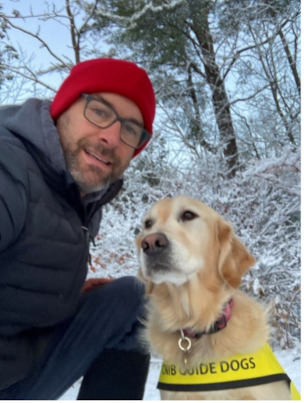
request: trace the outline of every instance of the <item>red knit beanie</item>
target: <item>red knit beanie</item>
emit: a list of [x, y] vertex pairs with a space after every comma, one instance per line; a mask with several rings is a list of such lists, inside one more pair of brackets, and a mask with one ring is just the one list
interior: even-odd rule
[[[65, 80], [57, 92], [52, 102], [50, 110], [51, 115], [54, 121], [79, 98], [82, 93], [110, 92], [121, 95], [133, 101], [139, 108], [142, 114], [144, 122], [144, 127], [151, 135], [153, 130], [153, 123], [156, 105], [155, 96], [152, 84], [146, 72], [134, 63], [129, 61], [109, 58], [99, 58], [78, 63], [71, 69], [70, 74]], [[134, 151], [134, 157], [146, 146], [147, 142], [139, 149]]]

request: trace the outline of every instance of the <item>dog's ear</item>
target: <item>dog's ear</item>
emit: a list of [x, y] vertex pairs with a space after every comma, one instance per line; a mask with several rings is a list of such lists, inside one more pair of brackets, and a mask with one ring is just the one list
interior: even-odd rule
[[242, 243], [235, 235], [231, 224], [223, 220], [219, 220], [218, 225], [218, 237], [220, 252], [219, 254], [218, 269], [221, 276], [227, 284], [234, 288], [240, 287], [242, 277], [256, 261], [256, 260]]

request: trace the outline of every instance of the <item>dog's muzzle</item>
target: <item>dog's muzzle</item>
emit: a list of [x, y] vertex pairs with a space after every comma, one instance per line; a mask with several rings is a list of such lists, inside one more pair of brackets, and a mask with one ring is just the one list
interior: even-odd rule
[[157, 255], [166, 251], [167, 247], [169, 246], [169, 242], [167, 236], [162, 233], [156, 233], [148, 235], [142, 240], [141, 245], [142, 249], [145, 254], [149, 256]]
[[157, 271], [166, 271], [170, 270], [170, 265], [171, 261], [170, 256], [171, 255], [170, 250], [171, 250], [169, 241], [165, 234], [161, 233], [154, 233], [146, 236], [141, 242], [141, 246], [146, 267], [148, 272]]

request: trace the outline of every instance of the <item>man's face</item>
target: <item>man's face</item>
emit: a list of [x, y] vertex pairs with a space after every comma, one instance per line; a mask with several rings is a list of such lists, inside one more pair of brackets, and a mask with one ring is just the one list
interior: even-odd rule
[[[80, 97], [77, 101], [68, 108], [57, 120], [57, 128], [68, 169], [78, 186], [82, 195], [100, 190], [120, 177], [128, 166], [135, 150], [120, 140], [120, 135], [121, 124], [118, 120], [111, 126], [105, 129], [100, 128], [89, 122], [84, 116], [84, 110], [86, 102], [85, 97]], [[132, 119], [143, 125], [143, 119], [139, 108], [134, 102], [120, 95], [111, 93], [98, 93], [93, 96], [102, 96], [122, 118]]]

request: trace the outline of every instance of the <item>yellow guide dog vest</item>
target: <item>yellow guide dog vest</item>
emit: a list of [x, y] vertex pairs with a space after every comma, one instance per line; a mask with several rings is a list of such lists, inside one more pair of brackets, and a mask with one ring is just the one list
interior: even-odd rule
[[292, 400], [300, 400], [300, 395], [295, 386], [277, 360], [268, 343], [259, 350], [252, 354], [240, 354], [221, 361], [204, 363], [199, 364], [197, 368], [192, 369], [182, 370], [173, 364], [163, 363], [159, 380], [157, 387], [162, 390], [179, 391], [212, 391], [253, 386], [284, 380], [290, 385]]

